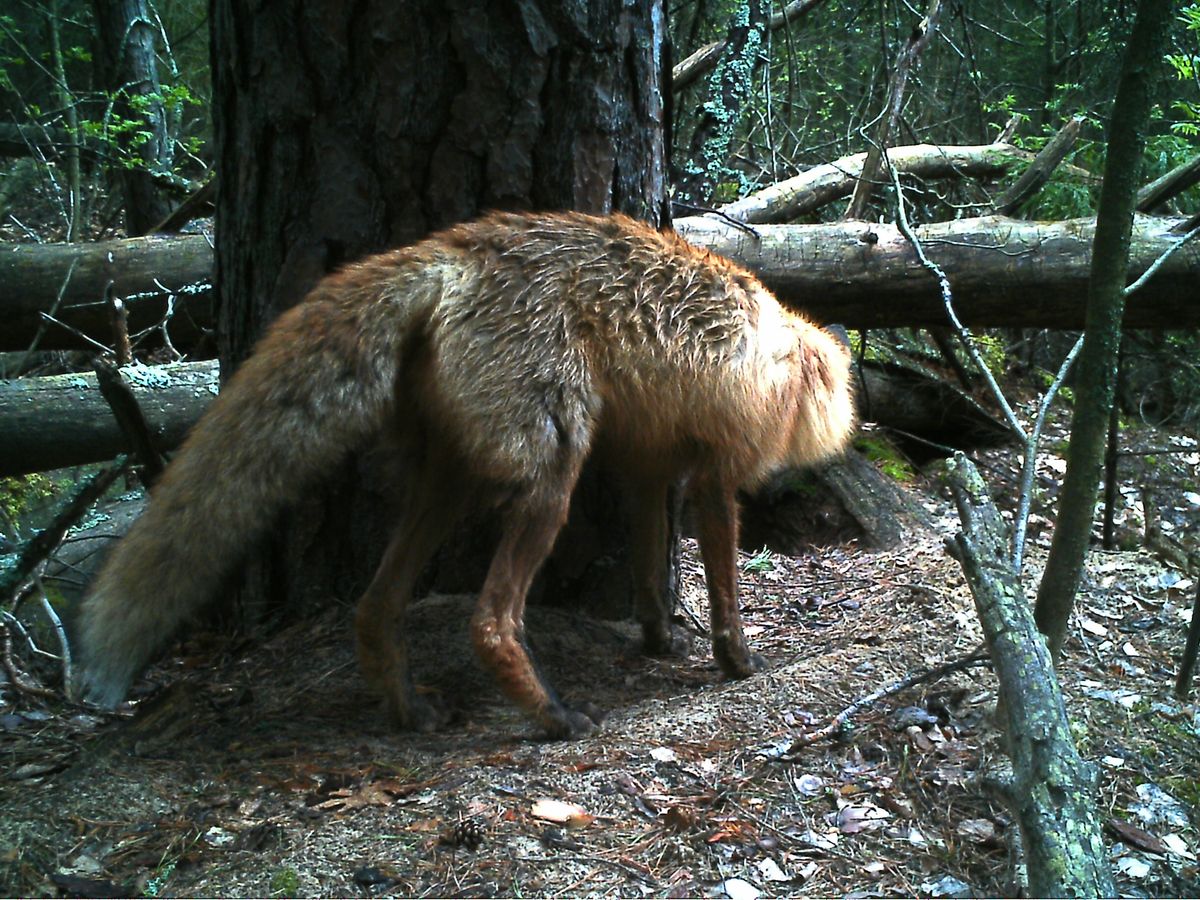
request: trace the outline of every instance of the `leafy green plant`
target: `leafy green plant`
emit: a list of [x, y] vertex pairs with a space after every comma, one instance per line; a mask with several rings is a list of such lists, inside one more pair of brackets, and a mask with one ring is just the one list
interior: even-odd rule
[[282, 867], [273, 873], [270, 880], [270, 890], [273, 897], [294, 897], [299, 893], [300, 885], [299, 875], [295, 869], [290, 867]]
[[743, 571], [757, 573], [765, 573], [773, 570], [774, 566], [773, 554], [768, 548], [763, 547], [742, 565]]
[[174, 872], [176, 867], [176, 861], [172, 859], [168, 861], [164, 860], [155, 870], [154, 874], [149, 878], [143, 890], [143, 896], [147, 898], [155, 898], [160, 896]]
[[9, 538], [14, 540], [18, 538], [19, 523], [33, 505], [52, 496], [55, 490], [55, 485], [52, 479], [41, 473], [31, 474], [0, 479], [0, 527]]
[[[1179, 99], [1173, 103], [1171, 108], [1181, 116], [1181, 120], [1172, 124], [1172, 131], [1177, 135], [1194, 138], [1200, 135], [1200, 103], [1195, 100]], [[1200, 50], [1195, 49], [1190, 53], [1168, 54], [1165, 59], [1174, 71], [1178, 80], [1192, 83], [1200, 88]], [[1188, 32], [1194, 34], [1200, 44], [1200, 4], [1191, 4], [1180, 11], [1179, 19], [1185, 23]]]

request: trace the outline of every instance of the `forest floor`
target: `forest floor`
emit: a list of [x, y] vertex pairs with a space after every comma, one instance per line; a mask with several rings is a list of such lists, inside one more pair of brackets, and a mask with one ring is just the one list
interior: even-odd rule
[[[982, 640], [969, 591], [941, 542], [957, 525], [935, 476], [917, 475], [935, 529], [885, 553], [844, 545], [793, 558], [768, 553], [742, 554], [741, 602], [751, 642], [770, 661], [770, 670], [742, 682], [723, 681], [701, 637], [686, 660], [652, 660], [639, 655], [633, 627], [581, 618], [559, 608], [534, 608], [528, 615], [529, 638], [544, 669], [566, 697], [591, 700], [610, 713], [597, 733], [575, 742], [542, 742], [473, 664], [465, 631], [473, 598], [435, 595], [413, 604], [411, 632], [417, 680], [455, 706], [456, 720], [434, 736], [392, 733], [354, 668], [348, 610], [339, 607], [252, 646], [202, 634], [185, 641], [143, 680], [135, 711], [102, 719], [25, 697], [0, 709], [0, 894], [35, 896], [714, 896], [1012, 896], [1015, 825], [985, 785], [1004, 765], [993, 674], [982, 664], [892, 694], [861, 711], [834, 739], [799, 741], [858, 698], [923, 670], [971, 656]], [[1143, 549], [1092, 553], [1060, 674], [1081, 751], [1100, 769], [1097, 798], [1120, 889], [1127, 896], [1200, 896], [1200, 712], [1171, 694], [1196, 585], [1186, 573]], [[1170, 441], [1179, 452], [1156, 461], [1158, 532], [1197, 533], [1196, 441], [1146, 433], [1147, 447]], [[1136, 545], [1149, 457], [1132, 457], [1123, 474], [1121, 535]], [[695, 547], [688, 541], [684, 559], [683, 611], [698, 624], [706, 621], [706, 597]], [[1012, 479], [1011, 451], [983, 455], [983, 471], [1003, 498]], [[1034, 518], [1027, 578], [1031, 594], [1044, 557], [1048, 520]], [[1049, 440], [1040, 480], [1050, 498], [1063, 464]]]

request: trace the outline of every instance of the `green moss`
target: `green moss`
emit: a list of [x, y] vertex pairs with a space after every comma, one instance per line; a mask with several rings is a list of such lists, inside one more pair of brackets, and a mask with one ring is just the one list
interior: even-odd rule
[[972, 335], [984, 363], [992, 374], [998, 377], [1004, 375], [1005, 366], [1008, 356], [1005, 342], [1000, 337], [982, 332]]
[[885, 475], [893, 480], [903, 483], [911, 483], [915, 478], [916, 473], [911, 465], [892, 444], [881, 438], [870, 436], [860, 436], [855, 442], [856, 449], [865, 454], [870, 461]]
[[1192, 775], [1171, 775], [1162, 778], [1164, 789], [1183, 803], [1195, 809], [1200, 809], [1200, 779]]

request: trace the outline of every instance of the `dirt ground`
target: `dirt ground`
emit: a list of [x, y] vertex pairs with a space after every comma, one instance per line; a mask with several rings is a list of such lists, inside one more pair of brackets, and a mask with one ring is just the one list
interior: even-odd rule
[[[8, 692], [0, 714], [0, 894], [35, 896], [718, 896], [1014, 896], [1015, 827], [986, 785], [1003, 771], [1003, 746], [994, 721], [995, 680], [980, 664], [887, 696], [854, 717], [833, 739], [797, 742], [856, 699], [925, 669], [971, 656], [981, 641], [970, 594], [941, 541], [957, 524], [936, 488], [927, 495], [936, 530], [890, 552], [834, 547], [795, 559], [766, 553], [743, 554], [741, 599], [751, 641], [771, 662], [769, 670], [743, 682], [723, 681], [701, 636], [687, 660], [643, 658], [631, 626], [580, 619], [560, 609], [532, 609], [527, 621], [537, 657], [565, 698], [590, 699], [610, 712], [599, 732], [576, 742], [541, 742], [476, 668], [466, 643], [471, 597], [433, 596], [414, 605], [411, 632], [418, 680], [456, 710], [452, 725], [436, 735], [393, 734], [355, 671], [347, 608], [284, 631], [258, 647], [197, 634], [146, 676], [133, 712], [103, 720]], [[1196, 854], [1200, 840], [1200, 713], [1171, 694], [1196, 587], [1190, 578], [1143, 550], [1092, 554], [1062, 674], [1080, 750], [1099, 766], [1098, 798], [1121, 892], [1129, 896], [1200, 896]], [[698, 626], [706, 621], [706, 599], [695, 547], [685, 551], [683, 607]], [[1045, 537], [1035, 519], [1028, 576], [1036, 579]], [[1136, 527], [1135, 491], [1122, 524]]]

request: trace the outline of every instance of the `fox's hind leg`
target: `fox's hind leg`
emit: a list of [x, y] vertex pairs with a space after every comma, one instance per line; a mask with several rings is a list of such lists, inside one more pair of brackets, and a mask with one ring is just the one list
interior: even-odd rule
[[494, 676], [504, 694], [543, 727], [551, 738], [568, 738], [583, 735], [599, 723], [600, 715], [590, 709], [583, 712], [565, 707], [535, 667], [525, 640], [523, 617], [527, 592], [536, 572], [550, 552], [558, 534], [566, 520], [571, 492], [577, 479], [581, 460], [571, 459], [552, 476], [546, 475], [531, 487], [523, 489], [505, 505], [502, 517], [502, 533], [485, 580], [471, 626], [472, 641], [479, 659]]
[[468, 507], [465, 477], [450, 478], [442, 465], [434, 462], [407, 474], [409, 485], [400, 519], [371, 583], [358, 602], [355, 619], [357, 652], [360, 668], [368, 683], [383, 695], [386, 711], [400, 728], [431, 732], [441, 724], [443, 717], [432, 704], [415, 692], [409, 667], [406, 613], [415, 583], [425, 564]]
[[666, 592], [664, 562], [667, 558], [669, 534], [668, 511], [669, 484], [666, 478], [648, 477], [631, 480], [628, 500], [631, 510], [631, 558], [634, 581], [635, 616], [642, 629], [644, 651], [651, 656], [687, 656], [691, 644], [685, 634], [671, 625], [672, 599]]

